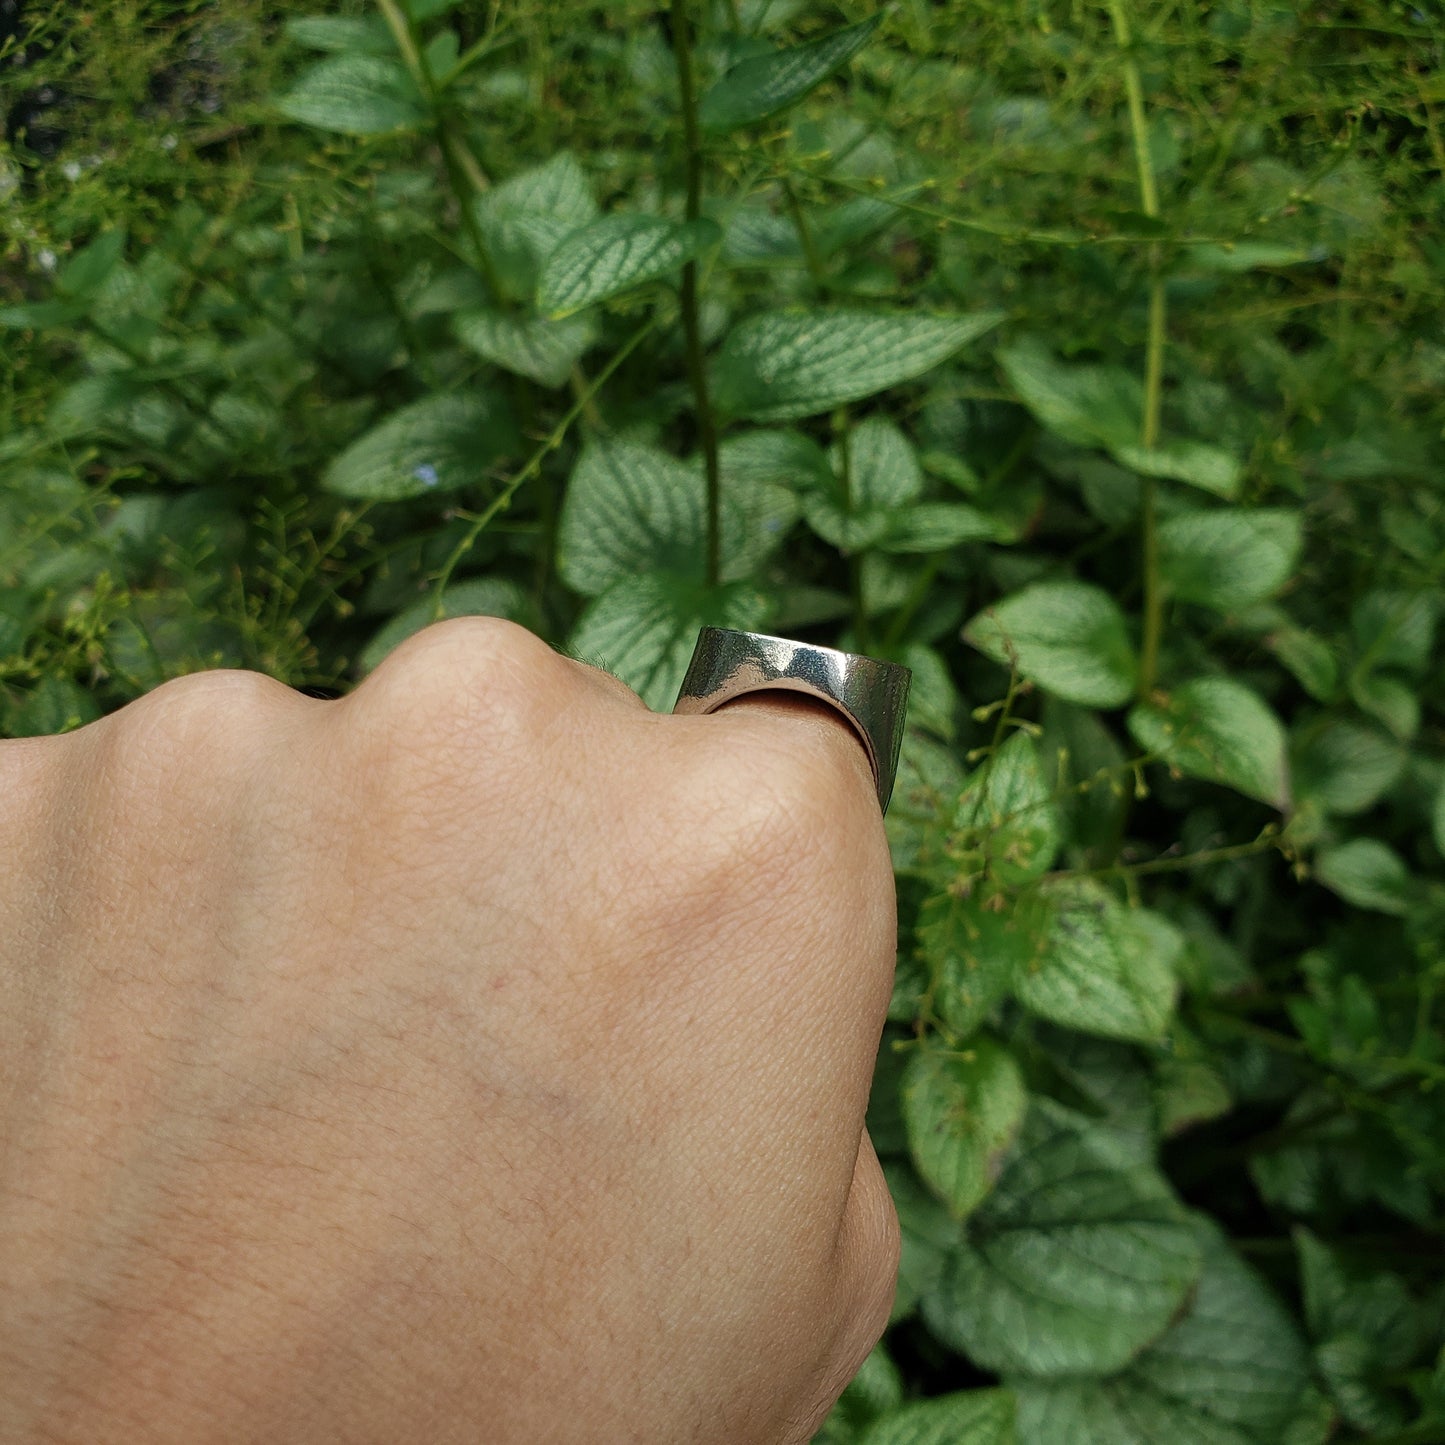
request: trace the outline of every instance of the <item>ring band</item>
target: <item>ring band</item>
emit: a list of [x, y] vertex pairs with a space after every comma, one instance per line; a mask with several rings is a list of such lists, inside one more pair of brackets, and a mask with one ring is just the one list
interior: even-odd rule
[[760, 691], [781, 690], [803, 693], [833, 706], [854, 730], [868, 755], [881, 807], [886, 810], [893, 787], [903, 735], [912, 671], [902, 665], [773, 636], [708, 626], [702, 629], [673, 711], [677, 714], [706, 714], [737, 697]]

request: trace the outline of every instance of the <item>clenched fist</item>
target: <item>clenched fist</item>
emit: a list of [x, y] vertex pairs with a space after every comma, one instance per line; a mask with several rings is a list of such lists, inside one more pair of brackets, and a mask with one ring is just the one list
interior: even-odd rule
[[862, 1121], [896, 950], [892, 878], [869, 764], [850, 731], [818, 704], [780, 695], [753, 696], [703, 718], [654, 715], [624, 686], [502, 621], [462, 618], [419, 633], [343, 701], [317, 702], [253, 674], [217, 671], [177, 681], [69, 736], [0, 744], [0, 1436], [6, 1442], [185, 1442], [667, 1445], [805, 1442], [885, 1325], [895, 1280], [897, 1223]]

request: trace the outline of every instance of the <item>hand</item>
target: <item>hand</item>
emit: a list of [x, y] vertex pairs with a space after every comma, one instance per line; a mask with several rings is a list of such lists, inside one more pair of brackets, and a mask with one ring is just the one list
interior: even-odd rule
[[251, 673], [188, 676], [69, 736], [0, 744], [0, 1440], [27, 1442], [326, 1442], [646, 1443], [805, 1442], [885, 1326], [894, 1286], [898, 1226], [862, 1120], [896, 952], [892, 875], [864, 750], [821, 705], [773, 694], [737, 702], [708, 717], [657, 716], [608, 675], [566, 660], [511, 623], [466, 618], [426, 629], [341, 702], [318, 702]]

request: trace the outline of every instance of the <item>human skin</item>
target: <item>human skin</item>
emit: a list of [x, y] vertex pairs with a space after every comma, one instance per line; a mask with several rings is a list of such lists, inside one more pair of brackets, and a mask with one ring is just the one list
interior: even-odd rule
[[894, 893], [879, 809], [863, 749], [823, 706], [776, 693], [739, 701], [706, 718], [656, 715], [607, 674], [571, 662], [509, 622], [460, 618], [414, 636], [344, 700], [319, 702], [251, 673], [213, 672], [178, 680], [75, 734], [0, 744], [0, 1435], [6, 1443], [208, 1442], [789, 1445], [806, 1441], [885, 1326], [895, 1285], [898, 1224], [862, 1121], [896, 953]]

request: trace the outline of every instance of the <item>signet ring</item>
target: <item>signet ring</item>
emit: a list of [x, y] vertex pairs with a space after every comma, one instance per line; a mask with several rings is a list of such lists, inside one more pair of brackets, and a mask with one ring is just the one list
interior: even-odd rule
[[740, 696], [763, 691], [790, 691], [805, 694], [833, 707], [854, 731], [868, 756], [881, 807], [886, 811], [896, 775], [912, 673], [907, 667], [861, 655], [769, 635], [708, 626], [702, 629], [673, 710], [675, 714], [707, 714]]

